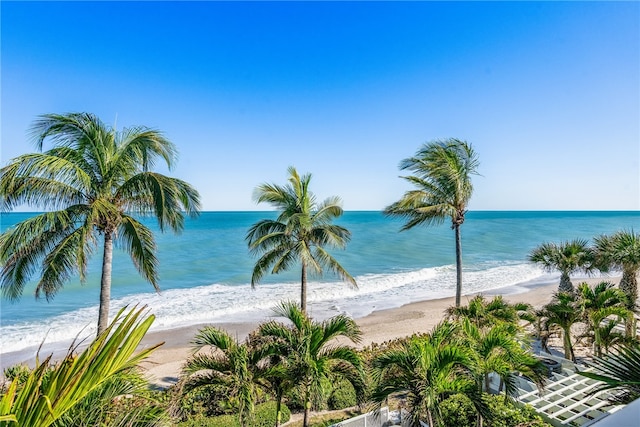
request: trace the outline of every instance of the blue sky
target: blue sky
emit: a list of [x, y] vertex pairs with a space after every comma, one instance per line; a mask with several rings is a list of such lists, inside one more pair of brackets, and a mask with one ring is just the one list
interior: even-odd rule
[[397, 165], [430, 139], [453, 137], [469, 141], [477, 151], [481, 164], [470, 206], [471, 210], [640, 210], [640, 3], [636, 2], [204, 2], [1, 2], [1, 163], [34, 149], [27, 137], [27, 130], [38, 114], [88, 111], [117, 126], [145, 125], [162, 130], [179, 148], [180, 160], [171, 174], [192, 183], [201, 193], [204, 210], [267, 210], [252, 201], [252, 190], [262, 182], [285, 183], [288, 165], [313, 175], [312, 188], [319, 199], [340, 195], [346, 210], [378, 210], [398, 199], [409, 187]]

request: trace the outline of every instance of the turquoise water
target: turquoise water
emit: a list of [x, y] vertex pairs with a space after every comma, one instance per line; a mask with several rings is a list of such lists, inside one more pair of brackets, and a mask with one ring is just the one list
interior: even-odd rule
[[[255, 258], [250, 257], [244, 237], [249, 227], [260, 219], [274, 216], [273, 212], [204, 212], [196, 219], [187, 220], [182, 235], [156, 233], [160, 266], [160, 286], [162, 290], [159, 294], [137, 274], [127, 255], [118, 250], [114, 257], [112, 300], [112, 312], [126, 304], [146, 303], [156, 315], [155, 329], [165, 329], [195, 323], [253, 320], [263, 318], [276, 303], [282, 299], [299, 299], [299, 271], [295, 269], [285, 274], [268, 276], [253, 290], [249, 284]], [[359, 288], [353, 289], [331, 276], [312, 278], [308, 295], [311, 314], [320, 317], [341, 311], [360, 318], [374, 310], [399, 306], [412, 301], [450, 296], [455, 294], [454, 237], [448, 222], [438, 227], [420, 227], [400, 233], [401, 220], [384, 217], [380, 212], [353, 212], [347, 212], [336, 222], [352, 231], [352, 239], [345, 250], [331, 250], [332, 254], [358, 280]], [[480, 211], [469, 212], [462, 228], [464, 274], [464, 291], [469, 293], [528, 283], [554, 281], [558, 275], [545, 273], [526, 261], [528, 253], [542, 242], [594, 237], [624, 229], [640, 229], [640, 212], [537, 212]], [[87, 284], [83, 286], [77, 280], [67, 283], [62, 291], [50, 302], [33, 299], [33, 286], [27, 287], [21, 300], [15, 303], [2, 299], [0, 314], [0, 334], [3, 352], [16, 351], [39, 344], [46, 337], [47, 343], [73, 339], [82, 328], [90, 335], [96, 323], [101, 254], [97, 249], [91, 262]], [[27, 213], [2, 214], [2, 230], [32, 215]], [[157, 232], [156, 224], [148, 219], [147, 224]]]

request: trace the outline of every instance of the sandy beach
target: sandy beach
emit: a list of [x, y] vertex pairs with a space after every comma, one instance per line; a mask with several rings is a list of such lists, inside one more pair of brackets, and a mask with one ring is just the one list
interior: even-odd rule
[[[363, 334], [363, 340], [356, 347], [364, 347], [373, 343], [381, 343], [388, 340], [430, 330], [443, 319], [446, 308], [455, 305], [455, 298], [446, 298], [414, 302], [398, 308], [376, 311], [362, 318], [355, 319]], [[158, 387], [166, 387], [176, 382], [182, 365], [192, 351], [189, 342], [203, 325], [194, 325], [189, 327], [149, 333], [142, 344], [151, 345], [160, 342], [166, 343], [155, 351], [143, 365], [152, 384]], [[558, 286], [556, 283], [543, 285], [520, 285], [482, 293], [488, 298], [501, 294], [508, 302], [526, 302], [537, 308], [549, 302]], [[214, 325], [224, 329], [242, 341], [256, 327], [258, 323], [219, 323]], [[574, 286], [583, 282], [594, 283], [605, 280], [618, 284], [619, 277], [611, 277], [603, 279], [573, 279]], [[464, 295], [461, 301], [463, 305], [476, 294]]]

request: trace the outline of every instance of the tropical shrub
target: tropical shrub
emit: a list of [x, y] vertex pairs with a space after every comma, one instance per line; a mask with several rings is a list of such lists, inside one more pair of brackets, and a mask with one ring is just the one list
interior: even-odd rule
[[329, 409], [333, 410], [349, 408], [357, 405], [357, 398], [355, 390], [352, 384], [344, 380], [336, 382], [327, 401], [327, 405]]
[[123, 308], [108, 327], [94, 339], [84, 351], [76, 355], [77, 346], [72, 346], [59, 364], [53, 364], [51, 355], [36, 366], [21, 384], [17, 378], [8, 385], [0, 399], [0, 427], [29, 426], [48, 427], [62, 419], [88, 396], [119, 374], [131, 370], [161, 344], [136, 352], [141, 341], [154, 319], [153, 315], [142, 317], [144, 309], [134, 309], [125, 314]]
[[18, 364], [9, 367], [4, 370], [4, 375], [5, 379], [11, 382], [17, 379], [20, 384], [27, 380], [31, 372], [28, 366], [22, 364]]
[[94, 390], [57, 421], [54, 425], [58, 427], [78, 427], [111, 426], [124, 427], [128, 426], [143, 427], [151, 427], [161, 425], [167, 425], [168, 419], [165, 408], [156, 398], [156, 394], [150, 390], [148, 382], [138, 369], [131, 369], [117, 374]]
[[[485, 420], [484, 427], [517, 427], [521, 426], [532, 427], [550, 427], [551, 425], [542, 420], [542, 419], [529, 404], [521, 406], [511, 403], [505, 402], [504, 396], [500, 395], [483, 394], [483, 399], [489, 409], [489, 416]], [[447, 427], [451, 426], [460, 427], [477, 427], [477, 413], [471, 401], [467, 396], [460, 394], [455, 394], [442, 401], [440, 405], [441, 417], [441, 427]]]
[[[240, 427], [241, 425], [237, 415], [226, 414], [221, 416], [207, 417], [200, 415], [186, 421], [177, 424], [176, 427]], [[247, 425], [250, 427], [271, 427], [275, 424], [276, 410], [276, 402], [272, 401], [256, 405], [253, 420]], [[281, 422], [286, 422], [290, 419], [291, 413], [289, 409], [286, 405], [282, 405], [280, 410], [281, 412]]]

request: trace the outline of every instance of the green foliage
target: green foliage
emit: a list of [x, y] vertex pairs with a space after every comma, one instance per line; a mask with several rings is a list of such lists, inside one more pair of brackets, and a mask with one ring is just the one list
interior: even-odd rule
[[361, 400], [364, 396], [365, 386], [363, 365], [358, 353], [353, 348], [343, 345], [337, 345], [333, 342], [335, 338], [348, 339], [353, 342], [359, 342], [361, 335], [360, 329], [352, 319], [343, 315], [335, 316], [322, 322], [312, 321], [295, 303], [284, 302], [274, 310], [276, 315], [288, 319], [290, 324], [271, 321], [259, 325], [259, 334], [265, 339], [266, 351], [269, 355], [279, 354], [280, 358], [278, 364], [288, 375], [288, 379], [299, 391], [307, 420], [310, 407], [318, 407], [327, 399], [328, 381], [337, 377], [350, 381]]
[[399, 169], [410, 171], [413, 175], [403, 177], [416, 188], [406, 191], [400, 200], [386, 207], [384, 211], [385, 215], [400, 217], [407, 220], [401, 230], [408, 230], [418, 225], [432, 225], [441, 224], [446, 218], [450, 218], [456, 241], [456, 268], [457, 272], [456, 289], [456, 306], [460, 305], [462, 286], [462, 261], [460, 227], [464, 222], [468, 204], [473, 192], [471, 176], [476, 174], [480, 162], [470, 143], [453, 138], [431, 141], [420, 147], [414, 156], [401, 161]]
[[190, 391], [176, 391], [173, 400], [177, 405], [177, 411], [183, 419], [192, 418], [198, 416], [209, 417], [226, 414], [230, 412], [229, 397], [229, 391], [225, 385], [206, 385]]
[[[196, 190], [184, 181], [150, 171], [157, 160], [163, 160], [170, 169], [178, 156], [175, 146], [158, 131], [142, 127], [127, 128], [119, 132], [105, 124], [95, 115], [87, 113], [41, 115], [30, 129], [39, 152], [18, 156], [0, 170], [0, 208], [6, 212], [24, 204], [44, 212], [22, 222], [0, 234], [0, 286], [4, 297], [19, 299], [32, 275], [40, 275], [35, 290], [36, 297], [43, 295], [49, 300], [59, 292], [71, 277], [79, 275], [81, 282], [85, 282], [89, 260], [96, 249], [98, 240], [103, 240], [103, 273], [109, 273], [114, 242], [129, 254], [138, 272], [157, 289], [158, 285], [158, 261], [155, 255], [156, 244], [152, 231], [132, 214], [148, 214], [157, 218], [161, 232], [168, 228], [177, 232], [183, 230], [184, 214], [196, 215], [199, 208], [199, 196]], [[104, 274], [102, 278], [98, 330], [98, 334], [107, 327], [111, 274]], [[45, 139], [52, 143], [52, 149], [42, 152]]]
[[[257, 364], [262, 356], [248, 341], [240, 343], [225, 331], [211, 326], [207, 326], [199, 330], [192, 343], [198, 351], [187, 360], [183, 368], [184, 380], [184, 388], [186, 392], [204, 387], [217, 386], [223, 386], [227, 391], [226, 402], [240, 415], [242, 423], [251, 418], [258, 395], [257, 375], [258, 371]], [[210, 351], [204, 351], [205, 347]]]
[[469, 398], [461, 394], [454, 394], [441, 402], [439, 406], [441, 413], [441, 425], [445, 426], [468, 427], [476, 427], [477, 413], [472, 403]]
[[[241, 425], [238, 416], [229, 414], [220, 416], [210, 417], [198, 416], [186, 421], [177, 424], [176, 427], [240, 427]], [[253, 419], [248, 425], [248, 427], [272, 427], [275, 423], [275, 419], [276, 403], [272, 401], [256, 405]], [[290, 419], [291, 413], [289, 409], [286, 405], [281, 405], [281, 423], [287, 422]]]
[[570, 275], [579, 271], [590, 271], [595, 269], [596, 261], [595, 251], [589, 246], [587, 241], [583, 239], [575, 239], [571, 241], [566, 241], [559, 243], [545, 242], [530, 252], [528, 259], [532, 262], [537, 264], [547, 271], [552, 272], [557, 270], [561, 272], [561, 278], [558, 290], [560, 292], [574, 292], [574, 288], [570, 279]]
[[75, 347], [71, 347], [66, 356], [59, 364], [52, 366], [51, 355], [37, 366], [20, 385], [17, 379], [11, 382], [0, 400], [0, 426], [30, 426], [47, 427], [64, 417], [89, 395], [120, 373], [133, 368], [160, 345], [153, 346], [135, 353], [138, 346], [154, 319], [154, 316], [142, 317], [143, 309], [133, 309], [123, 316], [124, 308], [103, 333], [99, 334], [81, 354], [74, 355]]
[[[489, 409], [490, 416], [485, 419], [484, 427], [517, 427], [521, 426], [532, 427], [550, 427], [551, 425], [543, 421], [531, 406], [527, 405], [521, 406], [511, 403], [505, 401], [504, 396], [484, 394], [483, 398]], [[441, 402], [440, 409], [442, 416], [440, 426], [445, 427], [455, 426], [456, 427], [477, 427], [477, 413], [470, 399], [462, 394], [455, 394]]]
[[638, 342], [617, 346], [614, 353], [601, 357], [595, 357], [589, 364], [597, 370], [594, 372], [578, 372], [583, 376], [603, 382], [604, 384], [593, 391], [593, 393], [599, 392], [605, 390], [610, 390], [612, 393], [611, 402], [619, 404], [624, 404], [629, 403], [634, 400], [640, 398], [640, 345]]
[[55, 423], [55, 426], [60, 427], [126, 426], [147, 427], [155, 426], [159, 423], [168, 420], [165, 408], [156, 398], [156, 394], [149, 390], [147, 381], [138, 369], [132, 369], [117, 374], [94, 390]]
[[414, 423], [421, 419], [431, 425], [436, 425], [439, 418], [439, 402], [451, 394], [458, 393], [466, 394], [473, 400], [475, 409], [484, 413], [486, 409], [474, 376], [474, 350], [461, 342], [460, 327], [453, 323], [445, 321], [436, 326], [429, 334], [415, 337], [401, 345], [393, 346], [376, 357], [372, 362], [373, 374], [376, 381], [371, 397], [371, 402], [380, 407], [389, 397], [398, 393], [406, 393], [406, 408], [410, 411]]
[[351, 233], [345, 228], [331, 223], [343, 213], [339, 197], [329, 197], [321, 203], [317, 203], [314, 195], [309, 189], [311, 174], [300, 176], [294, 167], [288, 167], [289, 183], [285, 186], [273, 184], [262, 184], [254, 190], [254, 200], [259, 203], [266, 202], [278, 210], [279, 214], [276, 220], [266, 219], [255, 223], [247, 233], [246, 238], [251, 254], [261, 254], [253, 269], [251, 285], [255, 286], [266, 273], [277, 274], [288, 269], [297, 263], [301, 263], [301, 310], [306, 313], [307, 272], [322, 275], [323, 271], [329, 270], [354, 287], [357, 287], [356, 281], [324, 247], [333, 247], [343, 249], [351, 238]]
[[21, 384], [25, 382], [30, 375], [31, 371], [28, 366], [22, 364], [18, 364], [9, 367], [4, 370], [4, 374], [5, 378], [9, 381], [17, 380]]
[[330, 410], [333, 410], [349, 408], [357, 405], [357, 400], [356, 393], [353, 386], [350, 382], [343, 380], [336, 382], [327, 401], [327, 405]]

